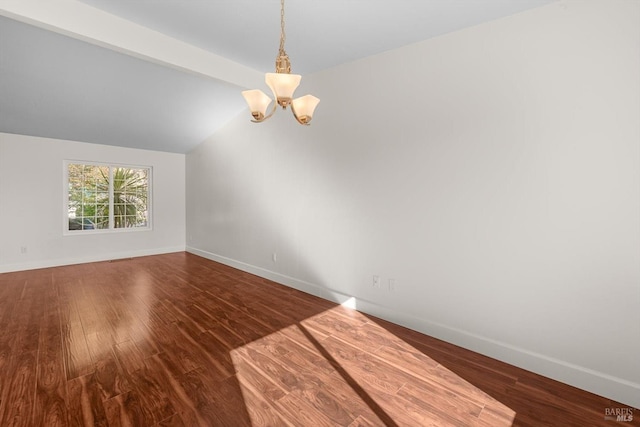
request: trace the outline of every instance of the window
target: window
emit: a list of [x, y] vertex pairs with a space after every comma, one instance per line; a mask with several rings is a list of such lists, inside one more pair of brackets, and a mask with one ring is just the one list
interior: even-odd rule
[[81, 232], [85, 230], [117, 230], [150, 229], [150, 190], [151, 168], [146, 167], [111, 165], [92, 163], [77, 163], [65, 162], [66, 170], [66, 182], [65, 211], [67, 215], [65, 222], [65, 231], [70, 234]]

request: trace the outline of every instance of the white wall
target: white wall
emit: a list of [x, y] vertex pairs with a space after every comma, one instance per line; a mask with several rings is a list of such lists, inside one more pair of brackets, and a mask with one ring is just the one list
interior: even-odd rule
[[[185, 250], [185, 155], [133, 149], [0, 133], [0, 272], [10, 271], [153, 254]], [[63, 180], [64, 160], [77, 160], [151, 166], [153, 170], [152, 196], [153, 202], [153, 230], [145, 231], [84, 235], [63, 235], [63, 196], [64, 184]], [[26, 253], [21, 253], [21, 247], [27, 247]]]
[[[238, 118], [187, 156], [187, 249], [337, 301], [355, 295], [358, 308], [497, 358], [640, 408], [640, 93], [640, 3], [622, 0], [582, 0], [561, 2], [304, 77], [299, 93], [312, 92], [322, 100], [311, 127], [303, 128], [286, 112], [278, 111], [270, 121], [259, 125], [249, 123], [249, 114]], [[372, 288], [372, 275], [382, 277], [382, 289]], [[398, 281], [395, 293], [387, 290], [390, 277]]]

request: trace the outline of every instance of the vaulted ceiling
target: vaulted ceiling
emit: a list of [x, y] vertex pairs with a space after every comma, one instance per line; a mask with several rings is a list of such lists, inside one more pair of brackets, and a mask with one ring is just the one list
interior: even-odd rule
[[[189, 151], [246, 108], [239, 91], [249, 87], [265, 88], [262, 73], [272, 71], [279, 40], [280, 4], [279, 0], [137, 0], [48, 0], [0, 0], [0, 132], [13, 133], [182, 153]], [[550, 3], [555, 0], [288, 0], [286, 4], [286, 49], [292, 61], [293, 71], [305, 75], [368, 56]]]

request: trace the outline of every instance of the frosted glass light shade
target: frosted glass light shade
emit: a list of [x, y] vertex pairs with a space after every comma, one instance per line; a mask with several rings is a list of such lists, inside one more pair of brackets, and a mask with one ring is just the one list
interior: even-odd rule
[[272, 102], [271, 98], [264, 93], [263, 91], [255, 89], [256, 90], [247, 90], [242, 92], [243, 97], [244, 97], [255, 120], [262, 120], [265, 116], [268, 105]]
[[278, 73], [265, 73], [265, 81], [274, 93], [277, 98], [278, 102], [281, 106], [286, 107], [291, 101], [295, 89], [299, 86], [301, 79], [301, 75]]
[[304, 124], [308, 124], [311, 120], [315, 109], [320, 101], [319, 98], [312, 95], [307, 95], [297, 98], [292, 101], [292, 109], [294, 114], [300, 123]]

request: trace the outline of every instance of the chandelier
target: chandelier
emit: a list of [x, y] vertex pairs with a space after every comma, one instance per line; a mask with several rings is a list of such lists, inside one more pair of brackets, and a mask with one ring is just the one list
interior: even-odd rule
[[[303, 125], [309, 125], [314, 111], [320, 100], [312, 95], [306, 95], [293, 100], [293, 93], [300, 83], [302, 75], [292, 74], [290, 60], [284, 49], [285, 38], [284, 0], [281, 0], [281, 27], [279, 51], [275, 63], [275, 73], [265, 73], [265, 81], [275, 97], [276, 103], [262, 91], [258, 89], [243, 91], [242, 94], [246, 101], [253, 117], [252, 122], [259, 123], [268, 119], [276, 112], [276, 105], [280, 105], [284, 109], [291, 105], [291, 111], [298, 122]], [[273, 107], [267, 116], [266, 112], [268, 107], [273, 101]]]

